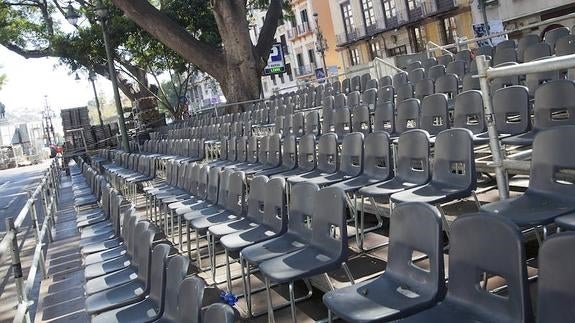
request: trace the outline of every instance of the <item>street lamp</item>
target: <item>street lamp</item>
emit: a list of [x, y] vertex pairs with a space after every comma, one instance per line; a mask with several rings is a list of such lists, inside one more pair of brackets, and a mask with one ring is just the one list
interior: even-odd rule
[[66, 8], [66, 12], [65, 17], [70, 24], [76, 26], [77, 22], [80, 17], [79, 13], [75, 10], [70, 1], [69, 0], [68, 5]]
[[325, 52], [329, 49], [327, 41], [320, 29], [318, 21], [318, 14], [316, 11], [313, 15], [313, 16], [315, 20], [316, 30], [316, 51], [321, 54], [323, 65], [324, 70], [326, 77], [328, 74], [327, 67], [325, 59]]
[[[108, 10], [104, 5], [101, 0], [96, 0], [96, 4], [94, 10], [94, 12], [101, 24], [102, 31], [108, 65], [110, 80], [112, 84], [116, 108], [119, 120], [118, 120], [122, 144], [124, 150], [129, 153], [130, 152], [129, 139], [127, 132], [122, 105], [121, 102], [116, 75], [116, 71], [114, 66], [113, 53], [110, 45], [108, 32], [107, 30]], [[79, 15], [75, 9], [69, 4], [66, 14], [66, 18], [70, 23], [77, 22]]]
[[88, 80], [91, 82], [94, 94], [95, 102], [98, 114], [99, 121], [101, 126], [104, 126], [103, 122], [100, 105], [99, 100], [97, 94], [95, 83], [96, 77], [96, 75], [94, 71], [90, 69], [89, 71]]

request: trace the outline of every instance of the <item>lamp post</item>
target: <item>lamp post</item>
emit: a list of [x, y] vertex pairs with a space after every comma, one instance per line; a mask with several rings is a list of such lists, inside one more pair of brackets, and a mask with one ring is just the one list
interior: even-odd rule
[[[110, 80], [112, 84], [116, 108], [119, 120], [118, 120], [121, 137], [121, 140], [123, 148], [126, 152], [130, 152], [129, 139], [127, 132], [122, 105], [119, 92], [113, 58], [113, 53], [110, 45], [108, 32], [107, 30], [108, 10], [100, 0], [97, 0], [95, 5], [94, 12], [100, 22], [106, 53], [109, 71]], [[79, 15], [76, 10], [72, 6], [70, 2], [66, 11], [66, 18], [68, 22], [74, 25], [78, 22]]]
[[316, 29], [316, 51], [321, 54], [323, 66], [326, 78], [328, 74], [327, 67], [325, 59], [325, 53], [329, 48], [326, 40], [319, 26], [318, 19], [318, 14], [316, 11], [313, 15], [315, 21]]
[[104, 125], [101, 112], [100, 104], [97, 93], [95, 84], [96, 76], [95, 72], [92, 70], [89, 71], [88, 79], [91, 83], [94, 94], [95, 102], [98, 114], [99, 121], [101, 126], [103, 126]]

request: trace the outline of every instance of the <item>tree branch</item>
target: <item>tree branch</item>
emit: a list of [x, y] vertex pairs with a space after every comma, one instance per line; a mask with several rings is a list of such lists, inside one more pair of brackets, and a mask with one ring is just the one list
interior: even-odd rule
[[133, 21], [154, 37], [179, 54], [185, 59], [197, 66], [205, 72], [214, 76], [214, 77], [223, 79], [225, 75], [221, 70], [221, 64], [225, 64], [225, 58], [220, 51], [213, 47], [194, 38], [187, 30], [154, 7], [147, 1], [112, 0], [114, 4], [124, 12]]
[[10, 43], [5, 43], [7, 44], [2, 44], [3, 46], [21, 56], [27, 59], [32, 58], [41, 58], [46, 57], [55, 56], [55, 54], [52, 50], [51, 48], [40, 49], [36, 50], [27, 50], [22, 48], [17, 45]]
[[261, 28], [256, 47], [255, 46], [256, 57], [258, 60], [258, 64], [263, 69], [266, 65], [270, 50], [272, 46], [275, 41], [275, 35], [278, 25], [280, 19], [282, 15], [282, 0], [270, 0], [270, 2], [262, 28]]

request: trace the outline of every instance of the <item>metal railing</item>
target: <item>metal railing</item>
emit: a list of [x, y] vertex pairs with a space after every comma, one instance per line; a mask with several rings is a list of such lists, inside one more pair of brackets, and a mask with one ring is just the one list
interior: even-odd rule
[[493, 161], [491, 165], [495, 170], [498, 190], [500, 199], [505, 199], [509, 197], [509, 190], [507, 173], [506, 169], [515, 164], [512, 159], [504, 160], [504, 156], [499, 139], [497, 130], [489, 85], [490, 80], [497, 78], [561, 70], [566, 70], [575, 68], [575, 54], [563, 56], [555, 57], [510, 66], [490, 68], [489, 63], [485, 56], [481, 55], [476, 58], [478, 70], [478, 76], [481, 88], [485, 110], [485, 116], [488, 130], [490, 147]]
[[[45, 172], [43, 177], [40, 183], [32, 193], [28, 192], [29, 197], [25, 204], [16, 217], [17, 218], [10, 217], [6, 219], [6, 233], [0, 243], [0, 260], [3, 264], [5, 260], [5, 256], [10, 255], [11, 259], [11, 267], [14, 278], [18, 300], [18, 304], [13, 322], [31, 322], [29, 308], [31, 304], [29, 300], [29, 294], [34, 285], [38, 267], [40, 267], [43, 279], [46, 275], [44, 253], [47, 249], [48, 242], [52, 242], [51, 229], [53, 225], [53, 217], [56, 211], [59, 198], [60, 170], [56, 157]], [[32, 262], [26, 279], [24, 281], [22, 266], [20, 256], [24, 244], [18, 242], [18, 233], [23, 228], [25, 220], [29, 218], [28, 229], [32, 229], [35, 240], [35, 247]], [[37, 203], [41, 203], [44, 217], [40, 226], [36, 209]]]

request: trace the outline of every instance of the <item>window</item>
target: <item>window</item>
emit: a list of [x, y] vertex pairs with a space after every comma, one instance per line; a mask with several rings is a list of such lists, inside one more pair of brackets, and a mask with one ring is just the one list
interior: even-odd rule
[[455, 36], [457, 32], [457, 28], [456, 24], [455, 17], [451, 17], [443, 19], [441, 24], [440, 29], [442, 33], [442, 37], [444, 41], [444, 44], [451, 44], [455, 42]]
[[342, 15], [344, 23], [344, 27], [347, 35], [351, 33], [355, 30], [355, 26], [353, 18], [352, 8], [350, 3], [346, 1], [346, 3], [341, 4]]
[[311, 65], [315, 65], [316, 63], [314, 50], [313, 49], [309, 49], [308, 52], [309, 60]]
[[307, 9], [302, 9], [304, 10], [300, 11], [300, 14], [302, 25], [308, 25], [308, 18]]
[[350, 60], [350, 64], [353, 66], [361, 64], [360, 63], [360, 58], [359, 49], [357, 48], [350, 48], [349, 51]]
[[414, 52], [420, 52], [426, 49], [426, 40], [424, 32], [421, 27], [422, 26], [416, 26], [411, 29], [412, 47]]
[[381, 46], [379, 41], [378, 40], [374, 40], [374, 41], [370, 43], [370, 52], [371, 58], [372, 60], [377, 57], [381, 57]]
[[392, 19], [392, 18], [397, 16], [395, 0], [383, 0], [382, 2], [384, 10], [386, 20]]
[[285, 64], [287, 65], [285, 66], [287, 75], [288, 75], [289, 81], [293, 81], [293, 75], [292, 71], [291, 64], [287, 63], [289, 64]]
[[407, 48], [404, 44], [400, 46], [388, 49], [387, 52], [387, 56], [390, 57], [399, 55], [403, 55], [407, 54]]
[[296, 55], [296, 59], [298, 67], [300, 67], [304, 65], [303, 57], [301, 53], [299, 53]]
[[411, 11], [412, 11], [420, 7], [421, 5], [421, 0], [407, 0], [408, 10]]
[[278, 84], [277, 83], [276, 78], [274, 74], [270, 75], [270, 76], [274, 86]]
[[361, 4], [363, 12], [364, 23], [365, 23], [366, 28], [370, 26], [375, 25], [376, 22], [375, 17], [375, 11], [373, 5], [373, 0], [361, 0]]
[[289, 47], [288, 47], [285, 34], [280, 36], [280, 41], [282, 45], [282, 50], [283, 48], [284, 55], [288, 55], [289, 53]]

